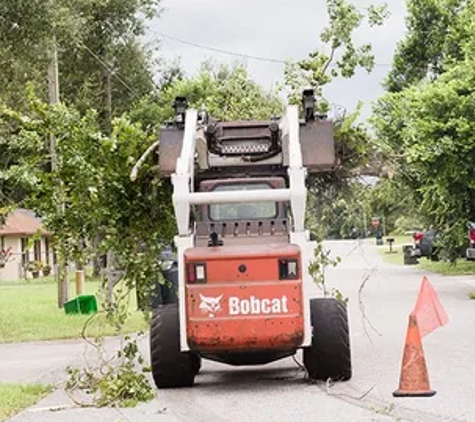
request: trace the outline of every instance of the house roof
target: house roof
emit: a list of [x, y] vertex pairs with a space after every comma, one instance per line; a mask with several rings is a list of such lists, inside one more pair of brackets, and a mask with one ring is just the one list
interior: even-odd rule
[[33, 235], [40, 231], [44, 234], [48, 233], [43, 227], [39, 218], [35, 216], [33, 212], [28, 210], [20, 209], [9, 214], [6, 219], [4, 225], [0, 225], [0, 236], [23, 235]]

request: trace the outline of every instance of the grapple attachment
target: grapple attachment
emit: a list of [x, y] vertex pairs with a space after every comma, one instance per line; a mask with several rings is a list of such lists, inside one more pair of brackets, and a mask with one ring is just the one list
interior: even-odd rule
[[[266, 121], [244, 121], [222, 122], [214, 121], [206, 117], [199, 119], [196, 130], [196, 171], [217, 169], [226, 167], [247, 168], [254, 166], [271, 166], [288, 167], [290, 162], [289, 139], [283, 130], [283, 119], [277, 119]], [[314, 113], [310, 113], [306, 109], [304, 118], [299, 123], [299, 135], [301, 152], [304, 166], [310, 174], [332, 170], [336, 163], [333, 130], [333, 121], [317, 118]], [[159, 166], [162, 176], [169, 177], [176, 171], [176, 164], [182, 149], [184, 133], [182, 114], [180, 114], [179, 123], [170, 125], [161, 131], [159, 149]]]

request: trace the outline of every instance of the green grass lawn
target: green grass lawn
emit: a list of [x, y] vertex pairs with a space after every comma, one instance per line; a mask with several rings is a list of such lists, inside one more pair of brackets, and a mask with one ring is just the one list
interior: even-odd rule
[[389, 245], [386, 240], [390, 238], [394, 239], [393, 247], [394, 246], [400, 245], [399, 249], [401, 249], [402, 245], [405, 244], [412, 244], [413, 240], [411, 236], [407, 235], [388, 235], [383, 238], [384, 244], [383, 246], [377, 246], [380, 248], [385, 249], [389, 249]]
[[455, 265], [451, 263], [442, 261], [434, 262], [423, 258], [419, 260], [419, 268], [429, 271], [444, 275], [454, 276], [463, 275], [475, 275], [475, 262], [471, 261], [467, 261], [463, 259], [458, 260]]
[[33, 405], [52, 391], [52, 387], [43, 385], [33, 384], [28, 385], [14, 384], [4, 384], [0, 383], [0, 421], [3, 421], [11, 417], [23, 409]]
[[[58, 339], [76, 338], [80, 337], [85, 322], [89, 319], [89, 315], [66, 315], [63, 309], [57, 307], [57, 285], [46, 281], [34, 281], [29, 283], [7, 284], [0, 284], [0, 343]], [[143, 314], [137, 310], [134, 291], [130, 296], [128, 306], [130, 315], [124, 328], [124, 332], [136, 332], [147, 328]], [[104, 314], [98, 312], [88, 326], [87, 335], [92, 336], [101, 334], [108, 335], [116, 334], [113, 327], [107, 324]], [[98, 290], [98, 282], [86, 282], [85, 287], [85, 294], [95, 294]], [[70, 287], [70, 297], [74, 298], [74, 283]]]

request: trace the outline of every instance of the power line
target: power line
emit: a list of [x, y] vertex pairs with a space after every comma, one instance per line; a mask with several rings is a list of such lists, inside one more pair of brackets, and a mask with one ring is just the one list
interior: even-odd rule
[[[232, 56], [237, 57], [259, 61], [280, 64], [285, 64], [288, 62], [286, 60], [275, 58], [265, 57], [247, 54], [219, 48], [205, 45], [186, 40], [161, 32], [151, 31], [155, 34], [167, 39], [186, 45], [192, 46], [196, 48], [220, 53]], [[392, 67], [392, 65], [388, 63], [374, 63], [374, 67]]]
[[79, 44], [90, 53], [92, 57], [96, 59], [106, 70], [110, 72], [112, 76], [116, 78], [122, 85], [132, 93], [135, 97], [140, 98], [140, 97], [130, 86], [118, 73], [113, 71], [113, 69], [109, 66], [95, 53], [83, 42], [75, 37], [75, 41]]
[[235, 52], [214, 47], [208, 46], [185, 40], [163, 33], [159, 32], [154, 32], [158, 35], [162, 36], [163, 38], [168, 39], [187, 45], [206, 50], [243, 58], [272, 63], [284, 64], [287, 62], [281, 59], [269, 58], [246, 54]]

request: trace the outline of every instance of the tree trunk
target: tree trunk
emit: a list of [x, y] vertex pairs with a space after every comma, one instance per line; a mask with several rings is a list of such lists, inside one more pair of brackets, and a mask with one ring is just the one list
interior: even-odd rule
[[58, 308], [62, 309], [64, 305], [69, 299], [69, 282], [68, 269], [63, 251], [59, 250], [58, 253], [58, 272], [57, 276], [58, 282]]

